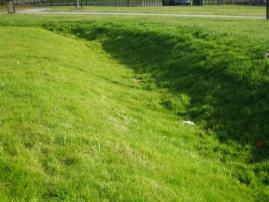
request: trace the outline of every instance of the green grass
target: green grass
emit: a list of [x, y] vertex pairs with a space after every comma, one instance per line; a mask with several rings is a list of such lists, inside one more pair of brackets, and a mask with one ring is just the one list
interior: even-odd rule
[[[208, 19], [144, 18], [50, 16], [14, 16], [0, 15], [0, 114], [0, 198], [5, 201], [187, 201], [269, 201], [268, 152], [268, 75], [269, 61], [263, 56], [269, 49], [267, 36], [265, 32], [269, 26], [265, 21], [212, 20]], [[196, 122], [195, 126], [184, 124], [184, 119]], [[256, 141], [262, 142], [264, 146], [256, 148]]]
[[55, 11], [77, 11], [102, 12], [127, 12], [155, 13], [178, 14], [193, 14], [216, 15], [233, 15], [238, 16], [236, 15], [249, 16], [265, 16], [265, 7], [261, 6], [243, 6], [229, 5], [213, 6], [207, 5], [202, 7], [200, 6], [180, 6], [172, 7], [168, 6], [162, 7], [157, 6], [147, 7], [124, 7], [102, 6], [87, 6], [82, 9], [77, 9], [72, 6], [46, 7], [49, 9]]

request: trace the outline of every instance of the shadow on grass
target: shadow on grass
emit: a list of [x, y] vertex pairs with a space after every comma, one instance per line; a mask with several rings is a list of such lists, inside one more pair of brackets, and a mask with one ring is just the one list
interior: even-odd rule
[[[148, 88], [166, 89], [173, 95], [172, 99], [163, 100], [162, 104], [167, 108], [175, 111], [178, 115], [199, 123], [208, 129], [216, 132], [220, 141], [224, 142], [235, 141], [243, 145], [249, 144], [253, 145], [253, 162], [261, 161], [268, 159], [269, 131], [269, 91], [268, 72], [269, 64], [264, 57], [265, 46], [257, 43], [226, 34], [212, 34], [207, 31], [196, 28], [183, 28], [179, 30], [165, 30], [155, 28], [145, 27], [139, 30], [128, 25], [124, 27], [113, 24], [86, 24], [80, 25], [76, 24], [64, 26], [60, 25], [56, 30], [71, 33], [88, 40], [99, 39], [106, 51], [140, 75], [147, 75], [145, 82]], [[182, 104], [182, 95], [187, 96], [188, 103]]]

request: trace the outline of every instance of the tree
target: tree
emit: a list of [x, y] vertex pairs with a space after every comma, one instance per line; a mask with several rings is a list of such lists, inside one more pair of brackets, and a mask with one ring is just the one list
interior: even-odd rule
[[15, 13], [15, 5], [13, 1], [14, 0], [6, 0], [7, 8], [7, 10], [8, 14], [12, 14]]

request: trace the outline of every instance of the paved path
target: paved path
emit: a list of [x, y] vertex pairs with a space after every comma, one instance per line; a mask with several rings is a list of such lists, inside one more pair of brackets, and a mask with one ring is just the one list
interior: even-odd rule
[[49, 10], [45, 8], [30, 8], [28, 9], [17, 10], [17, 13], [26, 14], [39, 13], [43, 12], [47, 12]]
[[62, 11], [50, 11], [45, 8], [37, 8], [33, 9], [26, 9], [18, 11], [17, 13], [24, 14], [51, 14], [70, 15], [99, 15], [118, 16], [156, 16], [175, 17], [188, 17], [207, 18], [214, 18], [243, 19], [265, 19], [265, 17], [259, 16], [247, 16], [221, 15], [217, 15], [189, 14], [174, 14], [154, 13], [133, 13], [127, 12], [129, 13], [119, 12], [90, 12], [74, 11], [70, 12]]

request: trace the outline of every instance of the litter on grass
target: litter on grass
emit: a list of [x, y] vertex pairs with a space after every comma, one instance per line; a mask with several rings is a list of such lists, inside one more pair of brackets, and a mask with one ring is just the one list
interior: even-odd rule
[[184, 124], [193, 125], [195, 125], [195, 123], [189, 120], [185, 121], [183, 121]]

